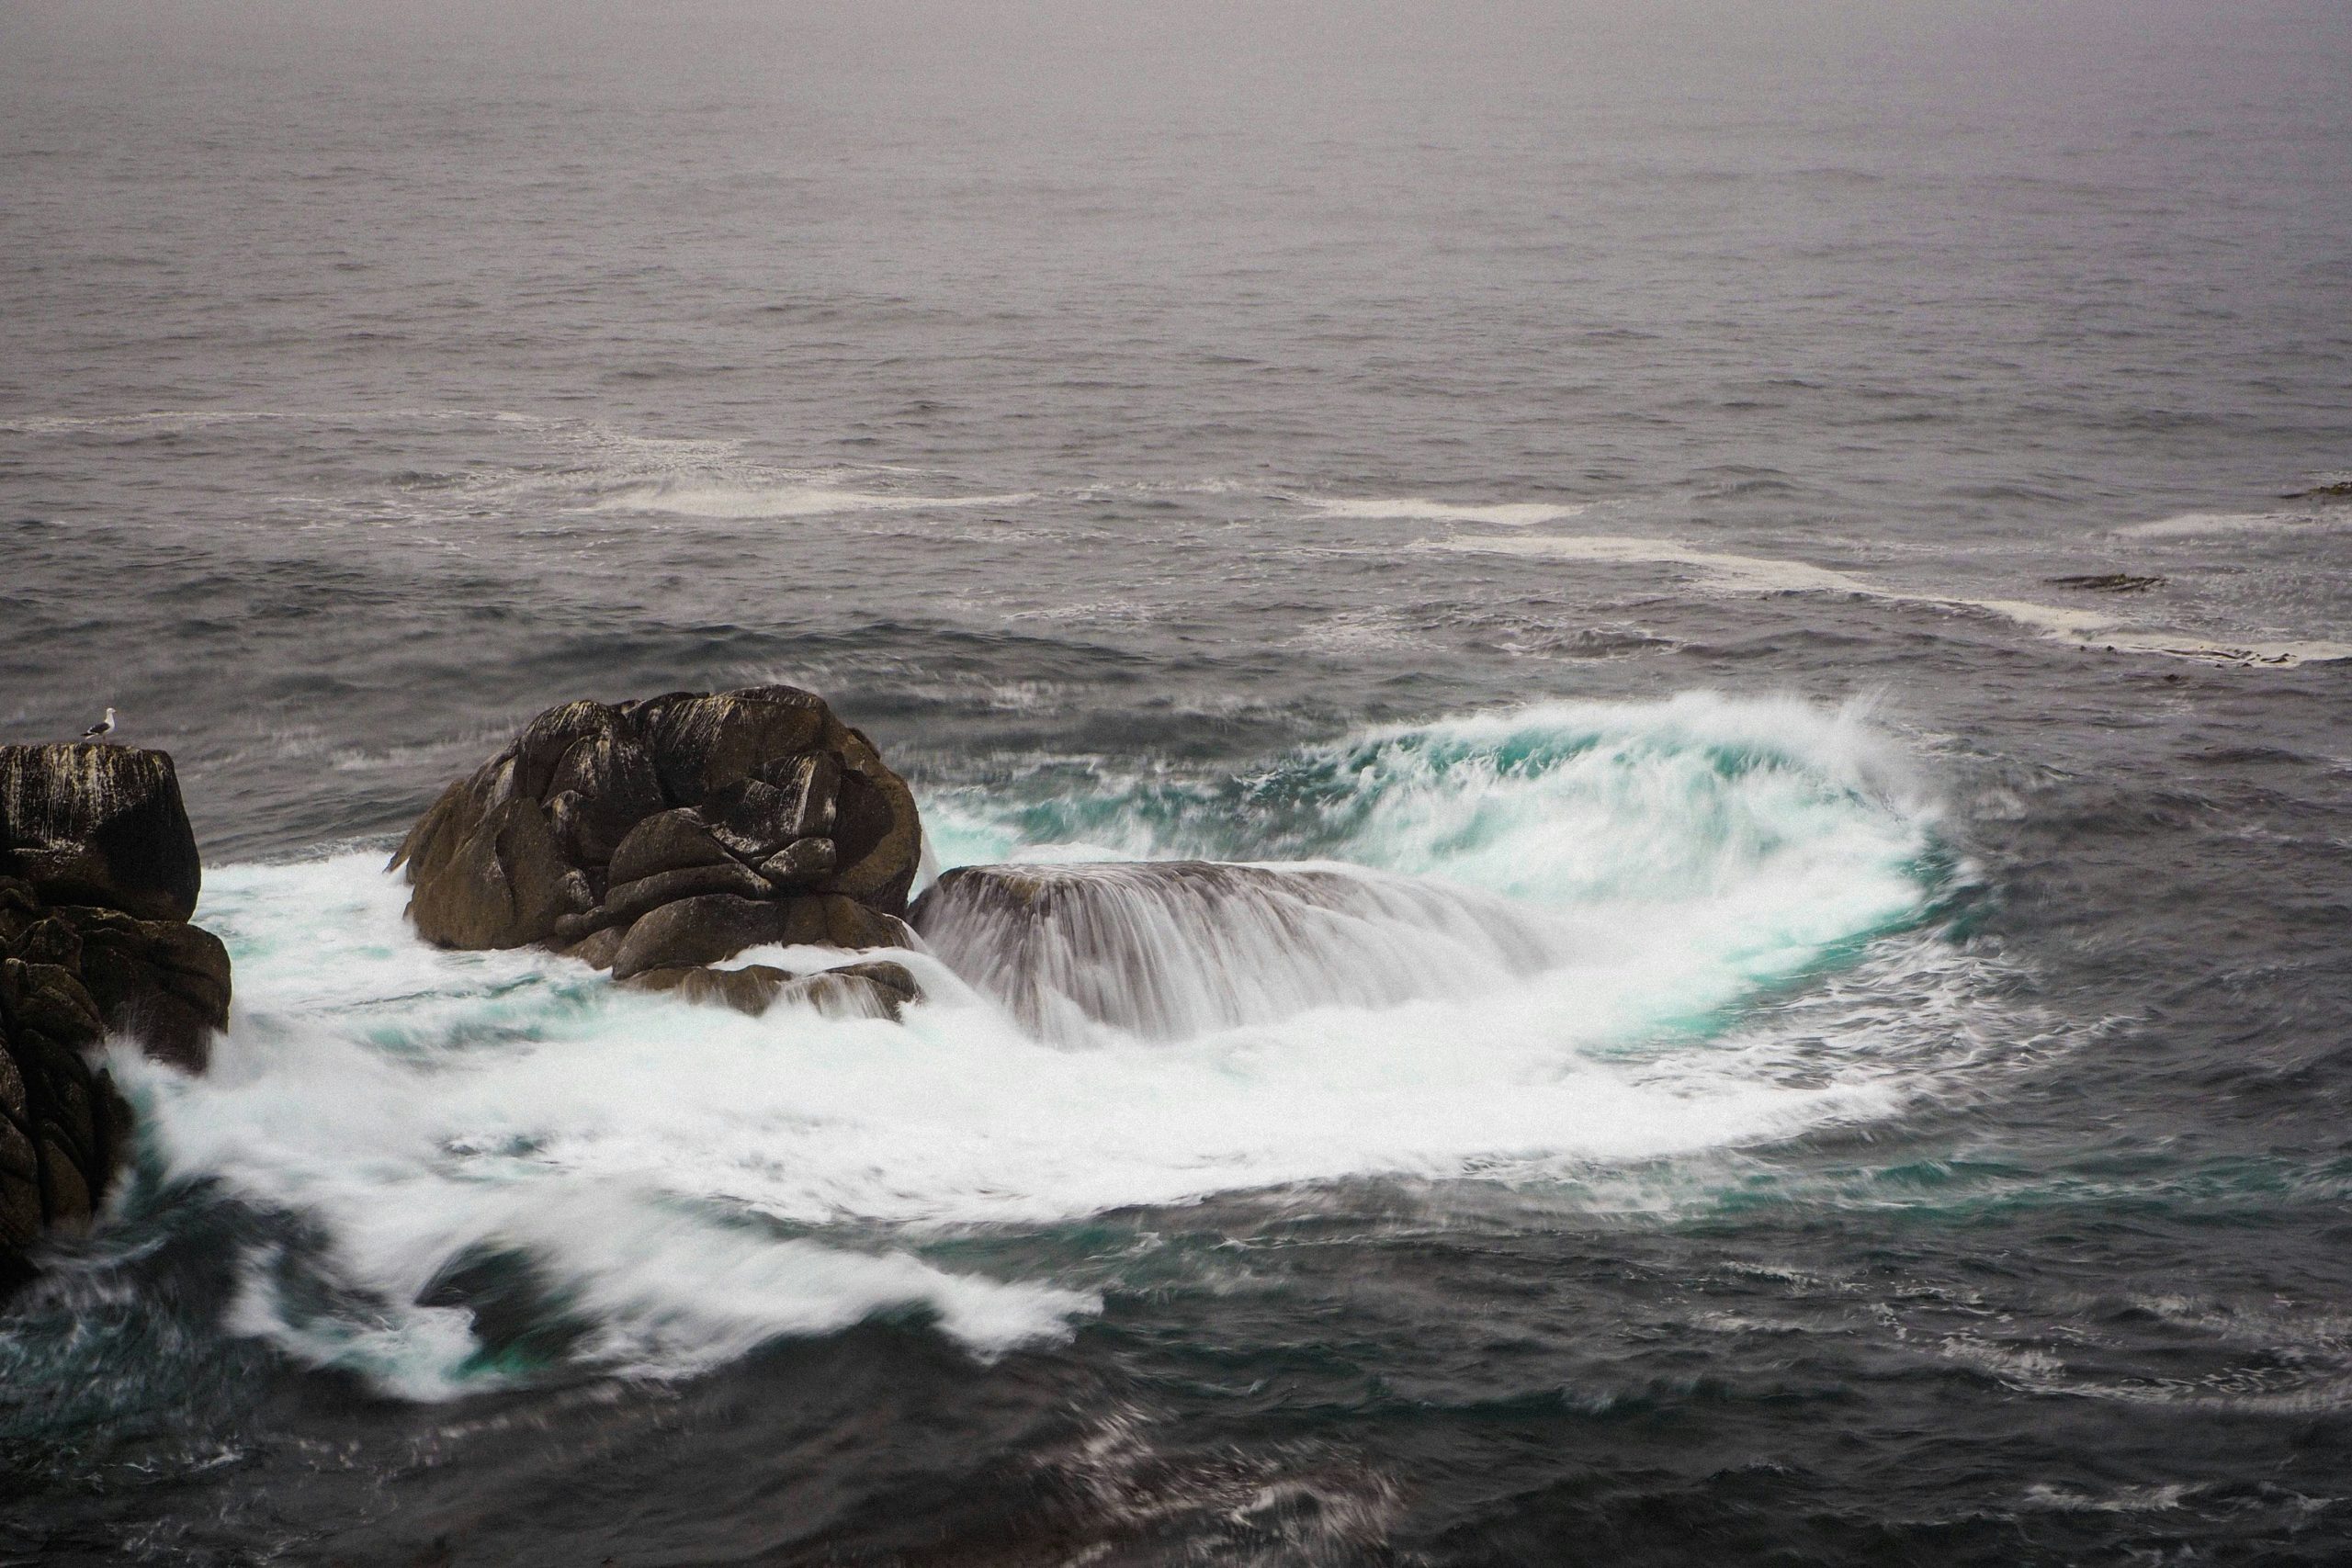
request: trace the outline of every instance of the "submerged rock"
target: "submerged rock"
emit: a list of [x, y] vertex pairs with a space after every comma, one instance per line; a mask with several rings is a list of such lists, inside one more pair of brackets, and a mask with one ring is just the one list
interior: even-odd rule
[[2145, 592], [2166, 585], [2168, 580], [2161, 576], [2114, 572], [2055, 577], [2046, 580], [2052, 585], [2082, 592], [2099, 592], [2116, 593], [2133, 593]]
[[1246, 1023], [1269, 1022], [1321, 1006], [1385, 1007], [1423, 997], [1466, 997], [1559, 962], [1559, 938], [1538, 913], [1465, 889], [1340, 865], [1270, 866], [1200, 862], [974, 866], [948, 871], [914, 903], [909, 922], [949, 967], [1048, 1039], [1079, 1043], [1102, 1027], [1168, 1041]]
[[392, 859], [413, 884], [410, 917], [427, 940], [458, 949], [554, 944], [627, 980], [654, 972], [714, 963], [755, 945], [809, 943], [851, 948], [904, 944], [910, 934], [900, 922], [922, 850], [914, 797], [862, 734], [842, 724], [820, 697], [792, 687], [768, 686], [713, 694], [676, 694], [620, 705], [577, 702], [540, 714], [497, 756], [443, 792]]
[[0, 1290], [28, 1275], [22, 1249], [48, 1231], [85, 1226], [101, 1205], [130, 1144], [130, 1110], [91, 1055], [113, 1034], [133, 1039], [152, 1055], [191, 1071], [206, 1066], [212, 1032], [226, 1026], [231, 998], [230, 959], [217, 937], [186, 922], [200, 889], [200, 863], [168, 754], [106, 745], [0, 746]]
[[910, 970], [892, 961], [871, 961], [828, 969], [802, 977], [779, 990], [776, 1000], [805, 1003], [832, 1017], [863, 1017], [898, 1020], [904, 1005], [922, 999], [922, 993]]
[[905, 965], [885, 960], [845, 965], [799, 976], [770, 965], [752, 964], [728, 970], [694, 966], [662, 967], [639, 971], [622, 982], [632, 988], [668, 993], [688, 1001], [726, 1006], [757, 1017], [780, 1001], [811, 1006], [830, 1016], [898, 1019], [903, 1007], [922, 998], [920, 986]]
[[752, 964], [731, 969], [718, 969], [694, 965], [654, 968], [634, 974], [622, 982], [631, 988], [672, 994], [684, 1000], [726, 1006], [754, 1017], [765, 1011], [781, 989], [796, 978], [788, 972], [766, 964]]

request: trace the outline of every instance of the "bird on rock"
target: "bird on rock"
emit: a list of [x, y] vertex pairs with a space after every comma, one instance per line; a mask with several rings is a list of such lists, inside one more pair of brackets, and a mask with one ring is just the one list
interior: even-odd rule
[[104, 718], [85, 731], [81, 739], [85, 741], [100, 740], [111, 734], [116, 727], [116, 709], [111, 705], [106, 708]]

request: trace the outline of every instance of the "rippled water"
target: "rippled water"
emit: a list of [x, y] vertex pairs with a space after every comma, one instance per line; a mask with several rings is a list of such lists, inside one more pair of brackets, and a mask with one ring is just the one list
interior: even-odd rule
[[[2336, 1562], [2352, 1548], [2352, 27], [2326, 6], [1245, 8], [539, 8], [12, 7], [0, 12], [0, 732], [57, 739], [116, 703], [127, 739], [175, 752], [208, 860], [203, 919], [235, 953], [238, 1017], [204, 1079], [125, 1059], [145, 1132], [119, 1213], [0, 1314], [0, 1558], [63, 1562]], [[936, 964], [906, 1025], [694, 1010], [531, 954], [436, 954], [410, 941], [380, 856], [435, 791], [552, 702], [772, 680], [820, 690], [915, 782], [938, 863], [1181, 857], [1341, 863], [1505, 901], [1546, 956], [1531, 973], [1404, 923], [1373, 932], [1406, 1001], [1272, 1012], [1184, 1039], [1037, 1039]]]

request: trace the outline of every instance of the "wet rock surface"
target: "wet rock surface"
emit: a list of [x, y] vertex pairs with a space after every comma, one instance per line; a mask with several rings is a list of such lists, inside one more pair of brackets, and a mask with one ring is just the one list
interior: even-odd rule
[[194, 1072], [207, 1065], [211, 1033], [226, 1026], [232, 992], [229, 956], [217, 937], [186, 922], [200, 888], [200, 864], [170, 757], [161, 752], [103, 745], [0, 746], [0, 1290], [29, 1276], [23, 1249], [47, 1233], [85, 1227], [100, 1206], [130, 1143], [130, 1113], [108, 1072], [91, 1059], [111, 1034], [135, 1039], [149, 1054]]
[[849, 949], [908, 945], [910, 934], [904, 923], [836, 894], [752, 899], [731, 894], [713, 894], [686, 898], [658, 908], [632, 924], [610, 963], [615, 977], [622, 980], [648, 969], [718, 962], [752, 947], [768, 945], [813, 945]]
[[[611, 972], [620, 980], [717, 963], [750, 947], [777, 943], [859, 948], [904, 944], [910, 937], [900, 920], [921, 854], [921, 828], [912, 795], [862, 733], [842, 724], [819, 696], [794, 687], [766, 686], [717, 694], [678, 693], [618, 705], [579, 701], [540, 714], [497, 756], [443, 793], [392, 858], [413, 886], [409, 914], [422, 935], [445, 947], [498, 949], [546, 942]], [[751, 996], [754, 981], [695, 981], [696, 993]]]
[[666, 993], [692, 1002], [729, 1007], [751, 1016], [760, 1016], [780, 1002], [808, 1005], [829, 1016], [898, 1019], [904, 1005], [921, 999], [922, 993], [910, 970], [895, 962], [876, 961], [843, 965], [800, 976], [771, 965], [750, 964], [729, 970], [691, 965], [641, 970], [622, 983], [633, 988]]
[[2110, 572], [2054, 577], [2045, 580], [2052, 585], [2075, 591], [2117, 593], [2142, 593], [2165, 586], [2168, 580], [2162, 576]]

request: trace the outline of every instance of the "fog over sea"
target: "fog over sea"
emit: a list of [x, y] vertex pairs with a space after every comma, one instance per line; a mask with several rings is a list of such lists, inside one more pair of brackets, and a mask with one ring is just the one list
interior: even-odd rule
[[[237, 998], [204, 1077], [113, 1052], [141, 1130], [110, 1216], [0, 1309], [0, 1563], [1201, 1565], [2344, 1563], [2352, 1545], [2352, 15], [2335, 3], [1043, 4], [0, 4], [0, 741], [67, 739], [115, 704], [122, 739], [175, 756]], [[903, 1023], [689, 1007], [541, 953], [440, 953], [413, 937], [384, 856], [435, 794], [551, 704], [765, 682], [820, 692], [915, 787], [935, 865], [1109, 858], [1346, 863], [1506, 909], [1540, 959], [1507, 970], [1403, 918], [1310, 1008], [1167, 1038], [1032, 1031], [933, 964]]]

